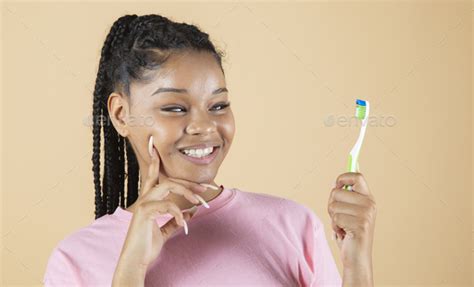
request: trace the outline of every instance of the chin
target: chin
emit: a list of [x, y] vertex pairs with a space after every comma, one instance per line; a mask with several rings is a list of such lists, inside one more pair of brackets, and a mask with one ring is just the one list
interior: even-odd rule
[[207, 183], [211, 182], [215, 179], [217, 172], [218, 171], [213, 168], [204, 169], [201, 167], [197, 167], [194, 169], [184, 169], [182, 168], [173, 172], [167, 173], [167, 176], [171, 178], [177, 178], [199, 183]]

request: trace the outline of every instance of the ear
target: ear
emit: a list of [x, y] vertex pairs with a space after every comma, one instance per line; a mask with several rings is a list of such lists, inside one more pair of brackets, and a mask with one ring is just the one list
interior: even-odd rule
[[108, 112], [113, 125], [119, 134], [123, 137], [127, 137], [129, 133], [129, 128], [127, 120], [129, 116], [129, 106], [128, 101], [123, 97], [126, 97], [118, 93], [113, 92], [109, 95], [107, 103]]

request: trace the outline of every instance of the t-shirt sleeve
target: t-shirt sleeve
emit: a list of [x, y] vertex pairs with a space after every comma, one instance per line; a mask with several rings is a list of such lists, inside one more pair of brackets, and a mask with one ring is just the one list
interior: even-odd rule
[[322, 226], [316, 227], [314, 241], [314, 249], [313, 253], [314, 263], [314, 277], [312, 282], [311, 287], [329, 286], [333, 287], [338, 287], [342, 286], [342, 280], [338, 270], [333, 256], [325, 236], [324, 226], [320, 225]]
[[306, 226], [307, 229], [304, 233], [304, 258], [307, 268], [306, 270], [310, 273], [308, 276], [303, 276], [305, 279], [309, 277], [309, 280], [304, 280], [306, 282], [300, 282], [300, 286], [321, 287], [342, 287], [342, 280], [330, 248], [325, 235], [324, 226], [318, 217], [314, 213], [310, 213], [311, 223]]
[[82, 286], [80, 278], [78, 275], [78, 269], [74, 266], [72, 261], [67, 254], [60, 249], [61, 248], [56, 247], [52, 252], [48, 260], [46, 270], [43, 279], [43, 283], [45, 287]]

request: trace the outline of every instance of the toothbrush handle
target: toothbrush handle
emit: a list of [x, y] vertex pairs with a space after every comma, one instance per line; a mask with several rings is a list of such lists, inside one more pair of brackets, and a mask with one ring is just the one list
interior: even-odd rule
[[[348, 171], [352, 171], [352, 162], [354, 159], [352, 158], [352, 154], [349, 154], [349, 157], [347, 161], [347, 169]], [[342, 188], [346, 190], [352, 190], [351, 186], [349, 185], [344, 185]]]
[[[358, 170], [358, 162], [357, 158], [352, 158], [352, 154], [349, 154], [348, 162], [347, 166], [347, 170], [350, 172], [353, 172], [353, 160], [356, 160], [356, 167]], [[352, 186], [345, 185], [344, 184], [343, 189], [350, 191], [352, 191]]]
[[[343, 188], [349, 191], [352, 191], [352, 186], [345, 185]], [[360, 168], [358, 160], [356, 163], [356, 172], [360, 172]]]

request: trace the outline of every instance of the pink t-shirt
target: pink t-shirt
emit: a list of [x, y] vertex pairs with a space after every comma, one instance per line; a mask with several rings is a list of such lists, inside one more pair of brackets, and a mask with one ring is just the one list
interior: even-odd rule
[[[225, 187], [220, 195], [209, 202], [210, 209], [200, 205], [197, 212], [188, 223], [189, 235], [185, 234], [182, 226], [165, 243], [158, 258], [148, 269], [145, 281], [145, 286], [223, 286], [227, 285], [242, 286], [342, 286], [342, 281], [325, 236], [324, 227], [319, 218], [307, 207], [294, 201], [267, 194], [255, 193]], [[119, 206], [114, 213], [105, 215], [64, 238], [53, 250], [49, 258], [43, 280], [44, 286], [111, 286], [112, 279], [133, 213], [126, 210]], [[160, 227], [173, 217], [169, 213], [157, 216], [157, 222]]]

